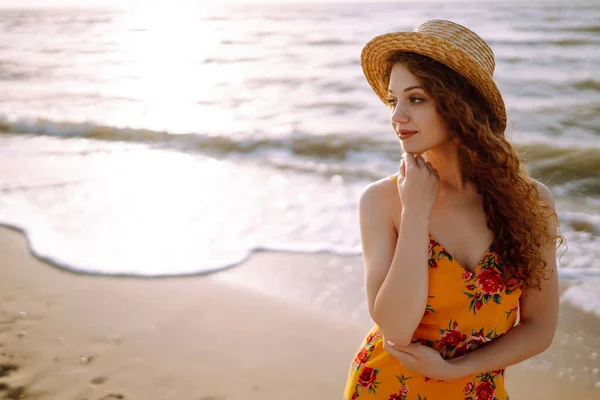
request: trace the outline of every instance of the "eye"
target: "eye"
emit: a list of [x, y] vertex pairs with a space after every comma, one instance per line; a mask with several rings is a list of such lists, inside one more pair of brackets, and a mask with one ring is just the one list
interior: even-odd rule
[[398, 101], [392, 98], [388, 98], [386, 102], [389, 106], [394, 106], [397, 102]]
[[410, 96], [409, 101], [414, 104], [418, 104], [424, 101], [425, 100], [418, 97], [412, 96]]

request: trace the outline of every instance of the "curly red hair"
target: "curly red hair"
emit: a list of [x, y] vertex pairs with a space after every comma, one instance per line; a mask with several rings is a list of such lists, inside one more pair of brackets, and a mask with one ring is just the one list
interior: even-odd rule
[[560, 235], [552, 235], [548, 230], [548, 219], [557, 216], [552, 207], [540, 198], [536, 183], [524, 168], [515, 149], [508, 140], [481, 94], [462, 76], [443, 64], [423, 55], [399, 51], [388, 60], [390, 69], [395, 62], [400, 62], [420, 81], [426, 92], [436, 100], [437, 112], [444, 118], [451, 136], [457, 145], [462, 170], [465, 178], [474, 183], [482, 197], [488, 228], [495, 233], [495, 250], [502, 260], [502, 273], [510, 288], [526, 286], [539, 289], [546, 265], [541, 254], [541, 246], [549, 240], [563, 242], [564, 238]]

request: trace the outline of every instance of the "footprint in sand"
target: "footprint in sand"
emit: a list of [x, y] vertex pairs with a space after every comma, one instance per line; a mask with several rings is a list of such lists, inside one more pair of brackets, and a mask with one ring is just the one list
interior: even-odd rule
[[25, 392], [25, 387], [23, 386], [18, 386], [16, 387], [12, 387], [8, 389], [6, 394], [5, 397], [7, 399], [23, 399], [28, 397]]
[[[24, 385], [11, 386], [5, 383], [0, 383], [0, 391], [5, 392], [3, 399], [21, 399], [26, 397], [26, 392]], [[2, 363], [0, 366], [0, 377], [4, 377], [15, 371], [19, 369], [18, 365], [10, 363]], [[5, 356], [4, 352], [2, 355]]]
[[0, 383], [0, 391], [4, 391], [6, 392], [3, 398], [6, 399], [20, 399], [25, 398], [26, 395], [24, 386], [20, 385], [13, 387], [10, 386], [4, 383]]
[[121, 394], [109, 394], [97, 400], [120, 400], [125, 399], [125, 396]]
[[94, 385], [100, 385], [106, 382], [108, 378], [103, 376], [99, 376], [101, 377], [97, 377], [89, 381]]
[[15, 371], [18, 370], [18, 366], [14, 364], [7, 363], [5, 364], [0, 364], [0, 377], [2, 377], [6, 376], [10, 373]]

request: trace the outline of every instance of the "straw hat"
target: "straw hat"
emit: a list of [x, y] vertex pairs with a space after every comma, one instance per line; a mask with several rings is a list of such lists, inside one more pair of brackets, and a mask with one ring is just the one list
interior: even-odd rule
[[367, 80], [380, 99], [386, 104], [388, 93], [389, 76], [391, 71], [392, 65], [388, 60], [390, 56], [399, 51], [412, 52], [427, 56], [446, 65], [463, 76], [474, 85], [488, 102], [490, 110], [496, 115], [503, 133], [506, 127], [506, 114], [504, 102], [500, 92], [492, 78], [495, 67], [494, 55], [492, 50], [483, 39], [469, 29], [450, 21], [442, 20], [430, 20], [415, 28], [413, 32], [396, 32], [377, 36], [366, 44], [362, 51], [361, 58], [362, 69]]

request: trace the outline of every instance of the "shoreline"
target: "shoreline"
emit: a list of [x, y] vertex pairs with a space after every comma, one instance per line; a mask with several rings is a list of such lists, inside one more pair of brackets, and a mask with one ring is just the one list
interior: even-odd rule
[[[52, 267], [29, 255], [25, 237], [16, 231], [0, 228], [0, 351], [0, 398], [16, 398], [82, 400], [142, 399], [146, 400], [181, 399], [223, 400], [228, 399], [336, 399], [341, 397], [349, 363], [370, 325], [362, 313], [362, 278], [358, 277], [359, 258], [317, 254], [258, 253], [236, 268], [208, 276], [155, 279], [76, 274]], [[594, 385], [599, 380], [600, 358], [590, 358], [600, 347], [600, 320], [566, 304], [561, 304], [560, 326], [551, 349], [536, 358], [508, 368], [507, 385], [513, 399], [561, 399], [567, 396], [584, 400], [597, 398], [600, 392]], [[358, 319], [348, 318], [347, 310], [353, 310]], [[273, 289], [261, 292], [259, 284]], [[339, 282], [340, 273], [347, 283]]]

